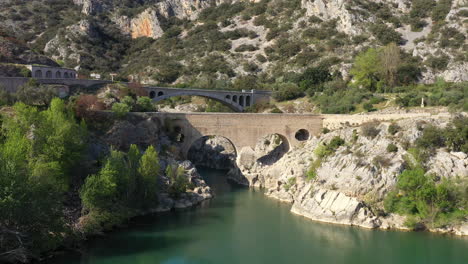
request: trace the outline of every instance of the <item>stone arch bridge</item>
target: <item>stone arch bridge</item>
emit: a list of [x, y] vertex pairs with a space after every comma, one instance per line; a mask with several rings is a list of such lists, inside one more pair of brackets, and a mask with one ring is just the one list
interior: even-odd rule
[[148, 92], [149, 97], [153, 99], [156, 102], [170, 98], [170, 97], [187, 95], [192, 96], [199, 96], [216, 100], [238, 112], [242, 112], [248, 107], [263, 102], [268, 102], [272, 93], [268, 91], [247, 90], [237, 91], [213, 90], [208, 90], [185, 88], [175, 88], [153, 87], [144, 87]]
[[236, 149], [236, 153], [244, 147], [251, 147], [253, 150], [258, 141], [263, 137], [272, 134], [277, 134], [287, 141], [288, 147], [293, 147], [298, 145], [312, 137], [320, 134], [322, 129], [323, 117], [319, 115], [291, 114], [254, 114], [232, 113], [150, 113], [151, 116], [157, 118], [161, 124], [167, 129], [180, 135], [180, 142], [184, 158], [187, 158], [188, 152], [193, 143], [199, 139], [206, 136], [221, 136], [229, 140]]

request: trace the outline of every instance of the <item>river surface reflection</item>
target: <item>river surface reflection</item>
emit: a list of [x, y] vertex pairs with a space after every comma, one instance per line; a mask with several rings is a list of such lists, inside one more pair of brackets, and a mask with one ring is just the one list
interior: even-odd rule
[[216, 197], [195, 208], [183, 211], [166, 213], [134, 220], [131, 228], [115, 232], [103, 238], [88, 242], [82, 254], [70, 253], [60, 256], [51, 263], [58, 264], [148, 264], [152, 263], [173, 264], [206, 264], [263, 263], [267, 264], [316, 263], [393, 263], [429, 263], [446, 264], [453, 263], [468, 264], [468, 239], [464, 238], [423, 233], [372, 230], [314, 222], [289, 213], [290, 206], [265, 197], [261, 191], [237, 187], [226, 182], [225, 172], [201, 168], [200, 172], [216, 193]]

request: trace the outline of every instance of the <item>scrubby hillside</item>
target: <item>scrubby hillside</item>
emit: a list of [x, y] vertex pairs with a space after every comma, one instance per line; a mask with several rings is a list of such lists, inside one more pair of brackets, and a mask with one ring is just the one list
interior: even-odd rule
[[419, 0], [415, 1], [397, 0], [378, 1], [358, 0], [349, 1], [335, 0], [266, 0], [258, 1], [204, 0], [150, 0], [128, 1], [98, 0], [65, 0], [39, 1], [5, 1], [0, 10], [0, 16], [5, 26], [15, 37], [29, 42], [30, 46], [71, 67], [79, 66], [83, 72], [98, 71], [105, 73], [116, 71], [120, 73], [122, 78], [138, 78], [143, 81], [171, 84], [187, 83], [192, 85], [221, 88], [227, 86], [256, 88], [274, 83], [288, 81], [297, 82], [298, 74], [311, 67], [324, 67], [335, 77], [347, 78], [356, 55], [370, 47], [380, 47], [393, 42], [398, 44], [402, 54], [398, 69], [405, 74], [401, 78], [401, 83], [417, 81], [433, 82], [438, 75], [449, 81], [468, 80], [466, 51], [467, 45], [466, 18], [468, 14], [467, 2], [463, 0]]

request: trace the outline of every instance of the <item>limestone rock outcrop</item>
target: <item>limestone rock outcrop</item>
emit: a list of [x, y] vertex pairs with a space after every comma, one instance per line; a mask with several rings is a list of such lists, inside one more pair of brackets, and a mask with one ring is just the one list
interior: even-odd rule
[[150, 119], [145, 120], [134, 124], [126, 120], [121, 121], [117, 122], [107, 131], [103, 141], [117, 149], [127, 150], [131, 144], [136, 144], [142, 146], [157, 145], [159, 137], [159, 128], [158, 124]]
[[130, 34], [132, 38], [144, 37], [157, 38], [161, 37], [164, 32], [161, 26], [157, 13], [154, 9], [150, 8], [144, 11], [134, 18], [130, 19], [127, 17], [122, 17], [117, 20], [117, 22], [123, 32]]
[[[398, 175], [406, 168], [404, 156], [408, 154], [404, 146], [412, 143], [420, 136], [420, 126], [431, 124], [443, 127], [449, 122], [450, 117], [439, 117], [435, 119], [428, 116], [397, 121], [400, 131], [393, 135], [388, 132], [390, 121], [376, 124], [375, 128], [378, 132], [375, 137], [366, 136], [360, 127], [343, 127], [326, 134], [310, 139], [302, 146], [294, 148], [273, 163], [267, 164], [259, 162], [258, 158], [265, 155], [265, 140], [261, 139], [255, 149], [245, 148], [240, 150], [237, 159], [238, 168], [232, 169], [229, 174], [230, 178], [242, 184], [264, 188], [267, 196], [292, 204], [291, 212], [318, 221], [340, 224], [360, 226], [365, 228], [400, 229], [407, 229], [404, 225], [405, 217], [392, 214], [383, 217], [383, 200], [387, 193], [395, 187]], [[468, 159], [466, 153], [448, 152], [444, 149], [438, 149], [427, 164], [431, 164], [426, 173], [435, 174], [440, 177], [453, 177], [468, 178]], [[329, 143], [336, 135], [345, 140], [346, 144], [338, 148], [335, 153], [320, 160], [315, 151], [319, 145]], [[433, 231], [466, 235], [465, 229], [468, 225], [466, 221], [459, 225]], [[387, 147], [390, 143], [396, 145], [398, 149], [396, 152], [388, 152]], [[311, 165], [319, 162], [313, 173], [309, 172]]]
[[[186, 171], [185, 177], [187, 177], [189, 182], [193, 185], [193, 189], [187, 192], [182, 194], [177, 198], [170, 197], [168, 193], [164, 192], [158, 193], [158, 198], [159, 204], [157, 208], [152, 211], [156, 212], [160, 212], [169, 211], [172, 209], [182, 209], [190, 207], [200, 203], [205, 200], [212, 198], [212, 192], [210, 187], [206, 183], [203, 179], [198, 173], [196, 169], [192, 163], [188, 161], [181, 162], [179, 163], [174, 160], [170, 160], [168, 163], [176, 164], [182, 166]], [[166, 176], [162, 176], [164, 180], [166, 185], [169, 180]]]

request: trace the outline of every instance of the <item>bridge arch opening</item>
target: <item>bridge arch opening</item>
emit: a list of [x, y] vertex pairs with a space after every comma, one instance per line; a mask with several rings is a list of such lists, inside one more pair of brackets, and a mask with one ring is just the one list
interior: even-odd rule
[[239, 104], [242, 106], [244, 106], [244, 96], [240, 95], [242, 96], [239, 96]]
[[258, 141], [256, 147], [256, 151], [263, 153], [265, 154], [256, 160], [258, 162], [264, 165], [272, 165], [280, 159], [289, 151], [290, 147], [288, 140], [285, 136], [277, 133], [273, 134], [270, 134], [263, 137]]
[[152, 100], [154, 98], [156, 97], [156, 92], [154, 91], [150, 91], [149, 96]]
[[159, 97], [164, 95], [164, 92], [160, 91], [159, 91], [157, 95]]
[[231, 96], [230, 95], [226, 95], [225, 99], [230, 100], [231, 100]]
[[65, 72], [64, 74], [64, 78], [69, 78], [69, 76], [68, 72]]
[[295, 139], [299, 141], [305, 141], [309, 139], [310, 138], [310, 134], [308, 130], [304, 129], [302, 129], [298, 130], [295, 134]]
[[51, 72], [50, 70], [46, 72], [46, 78], [52, 78], [52, 70]]
[[245, 106], [249, 107], [250, 105], [251, 107], [251, 96], [246, 96], [246, 102]]
[[56, 78], [62, 78], [62, 75], [60, 71], [57, 71], [55, 75]]
[[37, 78], [42, 78], [42, 71], [40, 70], [36, 70], [34, 74], [34, 77]]
[[232, 97], [232, 101], [237, 103], [237, 95], [235, 95]]
[[222, 136], [211, 135], [209, 136], [204, 136], [200, 137], [193, 142], [190, 146], [187, 155], [187, 159], [191, 161], [195, 165], [207, 167], [217, 169], [230, 169], [236, 166], [237, 151], [235, 146], [231, 140], [227, 138]]

